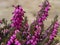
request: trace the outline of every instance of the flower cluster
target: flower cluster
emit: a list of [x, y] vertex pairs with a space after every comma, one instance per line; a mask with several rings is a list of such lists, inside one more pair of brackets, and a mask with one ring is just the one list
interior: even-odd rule
[[15, 41], [15, 45], [21, 45], [21, 44], [16, 38]]
[[12, 19], [11, 18], [12, 22], [11, 26], [16, 28], [19, 29], [20, 29], [21, 24], [23, 19], [24, 13], [24, 12], [21, 6], [17, 5], [19, 6], [16, 6], [14, 12], [13, 13], [14, 15]]
[[33, 45], [37, 45], [37, 44], [39, 40], [40, 35], [39, 37], [41, 28], [37, 25], [36, 27], [37, 29], [38, 30], [34, 31], [34, 35], [30, 38], [30, 35], [29, 37], [28, 35], [29, 38], [27, 38], [28, 40], [26, 43], [26, 45], [30, 45], [28, 44]]
[[7, 43], [7, 45], [13, 45], [11, 44], [20, 45], [22, 44], [16, 39], [16, 34], [21, 31], [17, 30], [15, 30], [14, 34], [11, 36]]
[[[42, 24], [42, 21], [44, 21], [48, 15], [48, 11], [49, 11], [51, 6], [47, 0], [46, 0], [42, 6], [41, 4], [41, 9], [38, 13], [38, 22], [41, 24]], [[40, 22], [41, 22], [41, 23], [40, 23]]]
[[26, 44], [26, 45], [30, 45], [28, 44], [32, 45], [36, 45], [38, 40], [39, 39], [34, 36], [32, 36], [32, 38], [27, 41]]
[[[50, 3], [48, 2], [48, 0], [45, 0], [44, 2], [43, 5], [41, 5], [41, 10], [40, 9], [38, 13], [35, 21], [33, 21], [33, 23], [31, 25], [28, 24], [28, 20], [27, 20], [27, 17], [24, 16], [24, 14], [25, 13], [22, 7], [19, 5], [18, 6], [14, 6], [16, 8], [14, 9], [13, 16], [11, 20], [11, 23], [10, 24], [7, 24], [7, 21], [3, 19], [2, 21], [0, 20], [0, 24], [2, 24], [3, 22], [4, 26], [2, 28], [0, 28], [0, 45], [4, 45], [5, 44], [5, 45], [55, 45], [55, 44], [51, 44], [55, 42], [54, 38], [57, 36], [58, 28], [59, 27], [59, 24], [57, 18], [58, 16], [55, 16], [55, 18], [52, 24], [49, 26], [48, 29], [47, 29], [46, 30], [44, 29], [44, 22], [48, 15], [48, 12], [49, 12], [50, 8], [51, 5], [50, 5]], [[6, 35], [6, 34], [8, 34]], [[5, 36], [7, 36], [5, 37]], [[4, 37], [2, 38], [2, 37]], [[53, 41], [54, 41], [54, 42]]]
[[51, 40], [55, 39], [53, 38], [56, 37], [58, 30], [57, 30], [59, 26], [58, 22], [56, 22], [54, 26], [54, 28], [52, 34], [50, 36], [50, 40]]
[[53, 30], [49, 37], [49, 41], [45, 44], [48, 45], [53, 41], [57, 34], [59, 25], [58, 21], [56, 21], [53, 27]]

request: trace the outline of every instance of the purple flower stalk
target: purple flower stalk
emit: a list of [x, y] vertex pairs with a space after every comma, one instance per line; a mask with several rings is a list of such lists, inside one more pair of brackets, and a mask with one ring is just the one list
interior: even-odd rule
[[49, 40], [46, 44], [48, 45], [53, 41], [57, 34], [59, 25], [58, 21], [56, 21], [53, 27], [53, 30], [51, 34], [50, 35]]
[[[23, 20], [24, 13], [25, 13], [21, 6], [18, 5], [18, 6], [15, 7], [15, 9], [13, 13], [15, 15], [13, 17], [11, 20], [12, 21], [11, 27], [15, 27], [16, 29], [20, 29], [21, 24], [22, 25], [22, 20]], [[15, 30], [13, 35], [11, 36], [10, 40], [8, 42], [12, 42], [10, 43], [11, 44], [11, 43], [15, 43], [15, 45], [22, 45], [20, 43], [16, 44], [17, 41], [15, 40], [16, 39], [16, 35], [18, 32], [21, 32], [19, 30]], [[9, 43], [8, 44], [9, 44]]]
[[21, 6], [17, 5], [19, 6], [16, 6], [14, 11], [13, 14], [14, 15], [12, 19], [11, 18], [12, 22], [11, 26], [17, 28], [15, 29], [20, 29], [21, 24], [23, 19], [24, 13], [24, 11]]
[[[28, 37], [30, 38], [27, 42], [27, 45], [29, 44], [33, 45], [37, 45], [37, 42], [40, 41], [40, 34], [42, 29], [41, 28], [42, 24], [43, 26], [43, 21], [45, 20], [48, 15], [48, 11], [50, 10], [50, 5], [48, 1], [46, 0], [42, 6], [40, 11], [38, 12], [37, 21], [36, 19], [37, 23], [35, 26], [36, 30], [34, 30], [34, 35], [32, 35], [36, 38], [33, 39], [32, 37], [31, 39], [29, 35]], [[33, 44], [35, 40], [36, 44]], [[35, 22], [32, 23], [35, 24]]]
[[[40, 11], [38, 13], [38, 19], [39, 17], [38, 21], [41, 22], [45, 20], [48, 15], [48, 11], [50, 10], [50, 5], [48, 1], [46, 0], [42, 6]], [[41, 17], [39, 16], [42, 15]]]
[[16, 44], [17, 40], [16, 39], [16, 34], [20, 32], [19, 30], [15, 30], [14, 33], [10, 38], [7, 43], [7, 45], [10, 45], [15, 43], [15, 45], [20, 45], [22, 44], [19, 42]]
[[57, 20], [56, 23], [54, 25], [53, 31], [51, 35], [50, 36], [50, 40], [51, 40], [55, 39], [53, 38], [56, 37], [58, 30], [59, 24]]
[[38, 39], [36, 36], [32, 36], [31, 39], [29, 39], [26, 43], [26, 45], [37, 45]]
[[41, 28], [37, 25], [36, 27], [37, 29], [38, 30], [34, 31], [34, 34], [31, 38], [28, 34], [28, 42], [27, 40], [26, 45], [30, 45], [29, 44], [33, 45], [37, 45], [37, 44], [39, 40]]
[[15, 45], [21, 45], [21, 44], [16, 38], [15, 41]]
[[14, 33], [8, 41], [7, 44], [8, 45], [14, 44], [14, 39], [15, 41], [16, 35]]

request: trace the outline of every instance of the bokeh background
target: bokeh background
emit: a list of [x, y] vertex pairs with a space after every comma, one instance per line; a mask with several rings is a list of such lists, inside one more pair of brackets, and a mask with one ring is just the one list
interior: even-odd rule
[[[14, 5], [21, 5], [26, 12], [25, 15], [26, 16], [28, 17], [28, 21], [30, 25], [35, 19], [37, 14], [37, 13], [40, 9], [39, 5], [43, 3], [42, 2], [45, 0], [0, 0], [0, 19], [5, 18], [8, 20], [10, 20], [13, 15], [12, 14], [12, 13], [14, 9], [15, 8], [11, 6]], [[60, 23], [60, 0], [49, 0], [49, 1], [51, 5], [51, 10], [49, 11], [49, 15], [46, 21], [45, 22], [45, 27], [47, 28], [51, 23], [51, 22], [55, 16], [56, 15], [58, 15], [58, 19]], [[60, 38], [60, 33], [58, 33], [58, 34]], [[60, 30], [59, 29], [59, 31], [60, 31]]]

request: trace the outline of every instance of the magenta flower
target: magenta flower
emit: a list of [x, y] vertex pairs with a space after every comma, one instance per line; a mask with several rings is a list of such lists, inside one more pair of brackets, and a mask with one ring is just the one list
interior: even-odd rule
[[15, 41], [15, 45], [21, 45], [21, 44], [16, 38]]
[[30, 45], [29, 44], [33, 45], [37, 45], [37, 43], [39, 40], [41, 28], [37, 25], [36, 26], [37, 30], [35, 32], [34, 30], [34, 35], [33, 36], [29, 36], [28, 34], [26, 45]]
[[[48, 15], [48, 12], [50, 10], [50, 5], [49, 2], [46, 0], [42, 6], [40, 11], [38, 12], [38, 16], [40, 16], [38, 20], [41, 22], [41, 21], [44, 21]], [[43, 11], [43, 12], [42, 11]], [[41, 15], [41, 16], [40, 15]]]
[[53, 27], [53, 30], [49, 37], [48, 45], [53, 41], [57, 34], [59, 25], [58, 21], [56, 21]]
[[[8, 40], [7, 45], [10, 45], [15, 43], [15, 45], [21, 45], [21, 43], [16, 40], [16, 34], [20, 32], [19, 30], [15, 30], [12, 36], [10, 37], [10, 39]], [[17, 43], [18, 42], [18, 43]], [[16, 43], [17, 43], [17, 44]]]
[[24, 11], [21, 6], [17, 5], [19, 6], [16, 6], [14, 11], [13, 14], [14, 15], [11, 20], [12, 20], [12, 22], [11, 26], [17, 28], [15, 29], [20, 29], [20, 25], [21, 26], [24, 14]]
[[[13, 17], [12, 16], [11, 23], [9, 24], [7, 23], [7, 21], [5, 21], [4, 19], [2, 20], [4, 22], [4, 24], [6, 23], [6, 25], [4, 25], [2, 28], [0, 28], [0, 43], [1, 45], [4, 45], [4, 44], [1, 44], [3, 42], [3, 43], [7, 43], [5, 45], [55, 45], [56, 44], [54, 38], [57, 36], [58, 28], [59, 27], [59, 24], [57, 18], [58, 16], [55, 16], [54, 21], [48, 28], [48, 29], [45, 30], [44, 28], [44, 21], [47, 19], [48, 16], [48, 12], [49, 12], [51, 6], [50, 6], [50, 3], [48, 2], [48, 0], [46, 0], [44, 2], [43, 5], [40, 6], [41, 7], [41, 10], [39, 10], [38, 14], [37, 14], [36, 20], [33, 21], [33, 23], [30, 25], [28, 23], [27, 17], [24, 17], [24, 14], [25, 13], [21, 6], [18, 5], [18, 6], [14, 6], [15, 8], [13, 13]], [[5, 38], [9, 38], [8, 41], [7, 40], [4, 40]], [[5, 36], [5, 34], [8, 34]], [[4, 41], [7, 41], [7, 42]], [[12, 31], [10, 32], [10, 31]], [[12, 34], [10, 35], [10, 34]], [[0, 21], [1, 22], [1, 21]], [[3, 24], [3, 23], [2, 23]], [[12, 33], [11, 33], [12, 32]], [[3, 35], [4, 35], [4, 36]], [[54, 41], [54, 42], [53, 42]], [[57, 42], [57, 41], [56, 41]], [[54, 43], [55, 43], [55, 44]]]

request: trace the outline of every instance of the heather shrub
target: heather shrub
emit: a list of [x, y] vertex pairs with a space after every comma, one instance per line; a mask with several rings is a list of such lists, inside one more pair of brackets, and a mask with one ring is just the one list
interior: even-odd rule
[[[38, 11], [37, 15], [36, 20], [34, 20], [31, 24], [30, 26], [28, 23], [27, 17], [24, 16], [25, 11], [23, 9], [20, 5], [14, 6], [15, 8], [12, 14], [13, 14], [13, 18], [12, 16], [11, 21], [9, 24], [8, 21], [5, 19], [0, 20], [0, 45], [56, 45], [57, 42], [58, 44], [58, 40], [55, 39], [57, 35], [59, 26], [59, 23], [57, 17], [58, 19], [58, 15], [55, 16], [54, 21], [52, 21], [51, 25], [48, 27], [47, 28], [45, 31], [44, 25], [44, 21], [48, 19], [47, 18], [49, 14], [48, 13], [50, 9], [51, 6], [49, 2], [47, 1], [49, 0], [45, 0], [43, 4], [41, 5], [40, 6], [41, 9]], [[3, 25], [3, 26], [2, 27], [2, 25]]]

